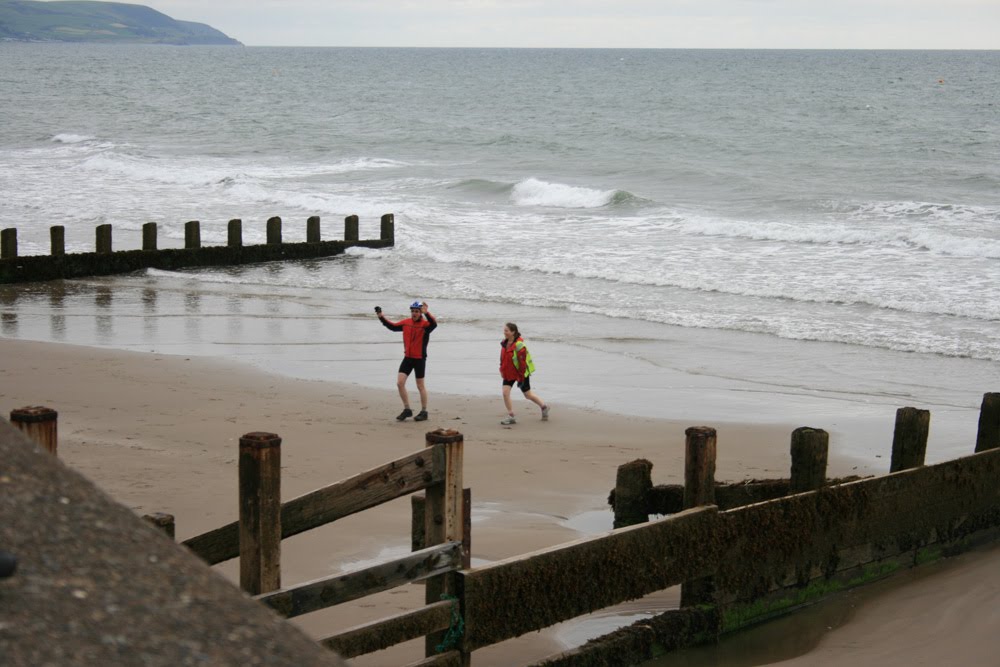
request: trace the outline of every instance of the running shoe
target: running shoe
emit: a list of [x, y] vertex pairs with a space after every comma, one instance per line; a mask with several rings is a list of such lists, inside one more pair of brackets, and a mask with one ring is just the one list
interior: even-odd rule
[[514, 416], [508, 415], [499, 423], [506, 426], [516, 424], [516, 420]]
[[413, 416], [413, 412], [410, 408], [406, 408], [395, 418], [399, 421], [404, 421], [408, 418]]
[[547, 406], [542, 407], [541, 412], [541, 420], [544, 421], [548, 421], [549, 415], [549, 406], [545, 405]]
[[427, 410], [422, 410], [414, 417], [414, 421], [423, 421], [427, 420], [429, 416]]

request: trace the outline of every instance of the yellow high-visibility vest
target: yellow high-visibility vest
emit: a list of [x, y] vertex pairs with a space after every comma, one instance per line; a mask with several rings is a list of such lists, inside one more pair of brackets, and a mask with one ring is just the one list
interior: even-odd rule
[[518, 340], [513, 347], [512, 352], [513, 357], [512, 359], [515, 369], [520, 370], [519, 366], [518, 353], [521, 349], [525, 349], [526, 353], [525, 359], [526, 365], [526, 370], [524, 374], [526, 378], [535, 372], [535, 367], [530, 353], [527, 349], [525, 344], [522, 340]]

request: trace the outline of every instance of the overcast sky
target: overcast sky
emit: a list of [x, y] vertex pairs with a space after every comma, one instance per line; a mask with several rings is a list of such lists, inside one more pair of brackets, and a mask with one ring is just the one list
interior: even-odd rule
[[249, 46], [363, 46], [695, 48], [972, 49], [1000, 49], [1000, 0], [407, 0], [150, 0], [131, 0], [135, 4], [146, 4], [176, 19], [206, 23]]

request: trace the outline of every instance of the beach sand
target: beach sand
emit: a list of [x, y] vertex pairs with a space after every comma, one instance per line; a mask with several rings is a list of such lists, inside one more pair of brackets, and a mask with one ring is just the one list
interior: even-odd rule
[[[608, 530], [612, 519], [606, 500], [619, 465], [640, 457], [652, 460], [654, 484], [683, 482], [684, 429], [703, 424], [718, 429], [717, 479], [726, 481], [787, 476], [790, 432], [800, 424], [760, 423], [691, 423], [612, 414], [589, 409], [564, 407], [554, 400], [550, 422], [540, 422], [536, 408], [517, 396], [519, 423], [510, 429], [498, 425], [504, 411], [499, 397], [463, 396], [432, 393], [429, 422], [395, 422], [400, 405], [389, 374], [385, 390], [278, 376], [210, 358], [146, 354], [0, 338], [4, 374], [0, 389], [0, 408], [6, 411], [29, 405], [43, 405], [59, 411], [59, 457], [136, 513], [165, 512], [175, 515], [179, 541], [237, 519], [237, 451], [239, 436], [255, 430], [282, 436], [282, 497], [287, 500], [421, 449], [425, 432], [438, 428], [457, 429], [465, 436], [464, 485], [473, 489], [472, 557], [474, 566]], [[926, 664], [980, 664], [996, 645], [1000, 549], [986, 549], [924, 569], [917, 575], [853, 597], [860, 605], [834, 628], [821, 615], [808, 635], [816, 641], [780, 657], [794, 664], [837, 664], [848, 655], [855, 664], [910, 665], [935, 654], [925, 649], [932, 637], [945, 655]], [[404, 498], [283, 542], [282, 584], [291, 585], [407, 553], [410, 547], [410, 503]], [[652, 612], [675, 607], [678, 591], [672, 589], [642, 600], [479, 651], [474, 655], [477, 667], [524, 664]], [[423, 588], [417, 584], [297, 619], [293, 622], [318, 638], [356, 624], [422, 605]], [[358, 665], [403, 665], [420, 657], [422, 642], [415, 641], [353, 661]], [[872, 474], [831, 446], [829, 475]], [[239, 575], [233, 561], [215, 568], [234, 582]], [[683, 664], [716, 664], [690, 653]], [[758, 665], [777, 659], [762, 649]], [[752, 660], [752, 651], [741, 649], [740, 660]], [[742, 634], [749, 638], [775, 624]]]

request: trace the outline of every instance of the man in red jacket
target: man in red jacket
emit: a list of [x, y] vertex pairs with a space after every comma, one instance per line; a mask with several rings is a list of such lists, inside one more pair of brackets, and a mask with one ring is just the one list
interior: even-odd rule
[[381, 323], [387, 328], [393, 331], [402, 332], [404, 345], [404, 357], [399, 368], [397, 378], [397, 388], [404, 407], [403, 411], [397, 416], [397, 420], [403, 421], [412, 416], [406, 384], [409, 373], [414, 372], [416, 377], [416, 385], [421, 399], [421, 411], [414, 417], [414, 421], [423, 421], [428, 419], [427, 404], [427, 393], [424, 382], [428, 342], [430, 334], [437, 326], [436, 318], [430, 313], [426, 302], [413, 302], [410, 307], [411, 318], [393, 322], [383, 316], [380, 307], [376, 306], [375, 311]]

